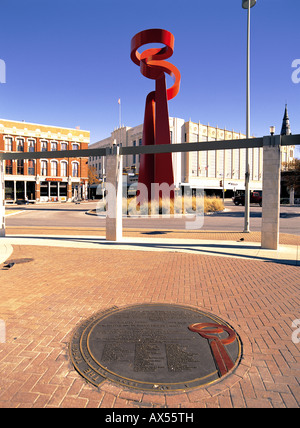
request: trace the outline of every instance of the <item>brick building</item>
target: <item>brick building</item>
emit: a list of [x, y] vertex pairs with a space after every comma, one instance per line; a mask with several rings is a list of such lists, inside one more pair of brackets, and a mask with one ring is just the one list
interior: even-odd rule
[[[88, 183], [88, 171], [87, 158], [75, 158], [57, 158], [30, 160], [6, 160], [4, 165], [5, 197], [6, 203], [27, 200], [33, 202], [60, 201], [72, 201], [75, 197], [86, 198]], [[78, 129], [66, 128], [22, 122], [0, 119], [0, 151], [9, 152], [13, 151], [26, 153], [34, 152], [87, 149], [90, 141], [90, 132]]]

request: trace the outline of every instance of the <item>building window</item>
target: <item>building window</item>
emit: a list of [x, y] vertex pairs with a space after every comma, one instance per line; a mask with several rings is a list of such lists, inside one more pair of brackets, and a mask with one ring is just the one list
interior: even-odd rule
[[[216, 151], [212, 151], [214, 150], [208, 152], [208, 164], [209, 168], [208, 169], [208, 177], [212, 178], [216, 177], [216, 170], [215, 172], [216, 164]], [[229, 172], [230, 171], [229, 175], [227, 175], [227, 177], [231, 178], [231, 156], [230, 158], [230, 163], [228, 167]], [[229, 163], [229, 160], [228, 161]]]
[[[139, 145], [141, 148], [142, 144], [142, 139], [139, 139]], [[138, 156], [139, 160], [139, 164], [140, 163], [141, 157], [140, 153]]]
[[43, 160], [41, 162], [41, 174], [42, 176], [46, 176], [47, 174], [47, 161]]
[[51, 175], [52, 177], [56, 177], [58, 173], [58, 162], [56, 161], [51, 161]]
[[28, 175], [35, 175], [35, 161], [33, 160], [28, 160]]
[[43, 197], [48, 197], [48, 193], [49, 191], [48, 186], [48, 182], [41, 182], [40, 189], [40, 196]]
[[47, 141], [42, 141], [41, 144], [41, 150], [42, 152], [47, 151]]
[[50, 182], [50, 196], [53, 197], [57, 197], [58, 195], [58, 189], [59, 183], [55, 182]]
[[65, 197], [67, 197], [67, 183], [61, 183], [59, 184], [60, 188], [60, 196]]
[[75, 150], [79, 150], [79, 144], [72, 144], [72, 149]]
[[61, 175], [62, 177], [66, 177], [67, 175], [67, 162], [63, 161], [62, 163], [61, 161]]
[[61, 143], [61, 150], [68, 150], [68, 146], [67, 143]]
[[12, 151], [12, 143], [13, 139], [10, 137], [5, 137], [5, 150], [8, 151]]
[[[136, 163], [136, 156], [134, 153], [133, 158], [133, 165], [137, 164]], [[133, 147], [136, 147], [136, 141], [133, 141]]]
[[18, 139], [17, 142], [17, 151], [22, 152], [24, 152], [24, 140], [22, 139]]
[[36, 185], [35, 181], [28, 181], [27, 184], [27, 196], [29, 200], [35, 200], [35, 197]]
[[35, 141], [33, 140], [28, 140], [28, 152], [35, 152]]
[[5, 199], [8, 200], [14, 200], [14, 182], [12, 181], [5, 181]]
[[51, 151], [57, 151], [57, 143], [56, 142], [52, 142], [51, 145]]
[[5, 163], [5, 174], [12, 174], [12, 160], [6, 160]]
[[78, 177], [79, 167], [78, 163], [77, 162], [73, 162], [72, 165], [72, 176], [74, 177]]
[[22, 160], [17, 160], [17, 175], [24, 175], [24, 161]]

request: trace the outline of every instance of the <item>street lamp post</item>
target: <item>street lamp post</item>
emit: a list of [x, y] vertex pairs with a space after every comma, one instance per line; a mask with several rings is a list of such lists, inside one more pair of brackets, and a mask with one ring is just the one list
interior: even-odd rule
[[[256, 0], [242, 0], [242, 7], [248, 10], [247, 40], [247, 72], [246, 105], [246, 139], [250, 138], [250, 9], [256, 4]], [[245, 234], [250, 232], [249, 224], [250, 212], [250, 193], [249, 184], [250, 180], [249, 159], [249, 149], [246, 149], [246, 160], [245, 183], [245, 206], [244, 229]]]
[[275, 133], [275, 126], [270, 126], [270, 133], [272, 137]]

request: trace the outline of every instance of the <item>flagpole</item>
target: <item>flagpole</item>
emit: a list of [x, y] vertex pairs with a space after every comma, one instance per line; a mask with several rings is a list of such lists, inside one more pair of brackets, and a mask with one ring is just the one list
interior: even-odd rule
[[118, 101], [119, 107], [119, 126], [121, 129], [121, 100], [119, 97]]

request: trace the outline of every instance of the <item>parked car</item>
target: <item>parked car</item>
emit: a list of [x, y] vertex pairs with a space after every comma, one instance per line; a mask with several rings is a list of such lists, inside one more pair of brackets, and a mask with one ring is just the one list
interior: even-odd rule
[[[256, 203], [262, 206], [262, 191], [254, 191], [250, 192], [250, 203]], [[244, 206], [245, 204], [245, 194], [241, 194], [234, 196], [232, 199], [234, 204], [236, 205], [240, 205], [240, 204]]]

